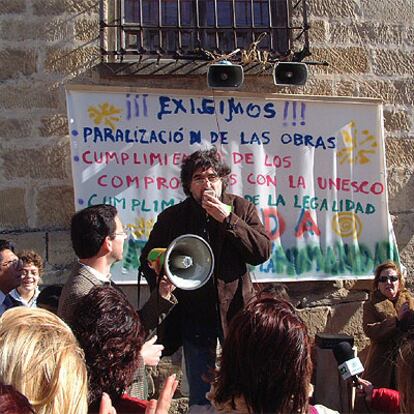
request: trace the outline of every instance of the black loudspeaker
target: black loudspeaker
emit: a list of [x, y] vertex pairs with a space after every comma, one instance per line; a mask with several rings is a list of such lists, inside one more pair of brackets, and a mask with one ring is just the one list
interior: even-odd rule
[[244, 78], [244, 74], [242, 66], [240, 65], [233, 64], [227, 61], [224, 61], [216, 64], [212, 64], [208, 67], [207, 78], [208, 87], [213, 88], [237, 88], [241, 86], [243, 82]]
[[148, 255], [148, 261], [151, 268], [157, 262], [159, 267], [163, 268], [165, 274], [171, 282], [177, 287], [184, 290], [192, 290], [197, 289], [207, 283], [213, 272], [214, 268], [214, 256], [211, 247], [204, 239], [197, 235], [191, 234], [185, 234], [174, 239], [167, 248], [155, 248], [150, 251]]
[[297, 62], [280, 62], [275, 64], [273, 73], [274, 85], [295, 85], [299, 86], [305, 84], [307, 79], [307, 68], [306, 64]]

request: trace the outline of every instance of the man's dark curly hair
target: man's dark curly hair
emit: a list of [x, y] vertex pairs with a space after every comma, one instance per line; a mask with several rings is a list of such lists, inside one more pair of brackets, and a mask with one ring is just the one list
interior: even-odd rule
[[89, 376], [89, 402], [91, 406], [99, 402], [103, 392], [107, 393], [115, 403], [132, 382], [134, 374], [139, 365], [139, 355], [144, 339], [144, 329], [138, 315], [122, 292], [112, 287], [95, 287], [85, 296], [81, 299], [75, 313], [73, 330], [84, 352]]
[[210, 149], [204, 150], [199, 150], [193, 153], [183, 161], [181, 168], [181, 181], [184, 193], [188, 196], [190, 196], [190, 188], [192, 179], [195, 172], [199, 169], [206, 170], [212, 167], [220, 178], [221, 177], [223, 184], [223, 192], [227, 186], [227, 178], [231, 171], [231, 169], [221, 159], [216, 147], [211, 147]]

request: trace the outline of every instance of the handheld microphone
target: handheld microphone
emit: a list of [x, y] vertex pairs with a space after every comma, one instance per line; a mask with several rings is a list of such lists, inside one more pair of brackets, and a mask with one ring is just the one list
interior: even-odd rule
[[338, 363], [338, 369], [344, 381], [352, 377], [353, 386], [357, 387], [359, 386], [358, 375], [364, 371], [364, 368], [359, 358], [354, 356], [354, 353], [350, 344], [344, 341], [345, 342], [340, 342], [333, 347], [333, 352], [336, 360]]

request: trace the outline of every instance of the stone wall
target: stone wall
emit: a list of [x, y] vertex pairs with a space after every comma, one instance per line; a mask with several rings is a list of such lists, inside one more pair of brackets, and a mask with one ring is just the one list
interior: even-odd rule
[[[33, 247], [47, 260], [45, 283], [63, 282], [68, 267], [74, 259], [68, 234], [69, 219], [74, 211], [64, 85], [68, 82], [114, 85], [152, 86], [170, 88], [206, 89], [205, 75], [181, 76], [114, 76], [110, 65], [101, 65], [98, 44], [98, 2], [90, 0], [0, 0], [0, 232], [17, 242], [19, 248]], [[383, 99], [390, 209], [394, 219], [394, 227], [402, 259], [408, 268], [410, 282], [414, 271], [414, 211], [412, 204], [414, 197], [414, 125], [414, 2], [410, 0], [310, 0], [310, 35], [312, 59], [329, 61], [329, 67], [311, 66], [308, 82], [304, 87], [291, 89], [274, 86], [269, 76], [247, 76], [242, 91], [374, 97]], [[301, 312], [311, 331], [343, 332], [355, 335], [360, 349], [366, 345], [366, 339], [361, 332], [361, 303], [367, 298], [368, 282], [290, 283], [291, 296], [300, 304]], [[130, 288], [130, 296], [134, 298], [134, 289]]]

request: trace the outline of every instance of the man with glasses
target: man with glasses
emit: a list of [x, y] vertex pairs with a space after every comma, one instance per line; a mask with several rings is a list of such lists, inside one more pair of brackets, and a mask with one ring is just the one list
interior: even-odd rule
[[[70, 325], [74, 323], [73, 316], [74, 310], [82, 297], [88, 294], [94, 286], [112, 285], [110, 269], [113, 263], [122, 260], [124, 242], [127, 237], [116, 208], [110, 205], [102, 204], [88, 207], [75, 213], [71, 221], [71, 238], [73, 248], [79, 259], [63, 288], [58, 307], [58, 315]], [[154, 293], [141, 312], [144, 326], [149, 330], [158, 323], [157, 315], [154, 315], [153, 309], [157, 306], [161, 315], [169, 311], [176, 301], [169, 288], [164, 285], [164, 289], [160, 289], [161, 298]]]
[[20, 261], [14, 251], [15, 249], [13, 243], [7, 240], [0, 240], [0, 315], [4, 313], [9, 308], [14, 306], [12, 300], [9, 296], [9, 292], [11, 291], [20, 285], [22, 276], [22, 266]]
[[[80, 299], [87, 295], [95, 286], [112, 285], [110, 269], [112, 264], [122, 259], [124, 242], [127, 237], [116, 208], [110, 205], [101, 204], [88, 207], [75, 213], [71, 221], [71, 238], [73, 248], [79, 259], [63, 288], [59, 301], [58, 315], [72, 327], [76, 325], [74, 318], [74, 312], [79, 303]], [[159, 293], [153, 292], [150, 298], [139, 312], [143, 324], [148, 334], [152, 333], [157, 325], [173, 307], [176, 302], [171, 285], [165, 283], [159, 287]], [[144, 363], [157, 366], [163, 346], [155, 344], [156, 336], [143, 345], [141, 353]], [[143, 365], [136, 379], [137, 386], [129, 393], [134, 396], [144, 399], [143, 374]]]
[[166, 346], [166, 355], [174, 352], [179, 346], [183, 345], [187, 377], [189, 385], [189, 405], [192, 412], [200, 412], [200, 406], [210, 405], [204, 396], [209, 389], [209, 385], [205, 378], [211, 369], [214, 369], [217, 339], [222, 340], [226, 332], [229, 321], [247, 302], [254, 293], [247, 265], [259, 265], [269, 258], [271, 250], [271, 243], [259, 218], [255, 206], [243, 198], [224, 192], [227, 186], [230, 169], [220, 158], [215, 147], [210, 149], [197, 151], [184, 160], [181, 170], [181, 180], [184, 192], [188, 196], [184, 201], [167, 209], [159, 215], [141, 255], [141, 269], [152, 290], [156, 287], [158, 278], [165, 275], [154, 272], [147, 263], [147, 256], [151, 249], [157, 247], [167, 247], [176, 237], [186, 234], [194, 234], [202, 237], [211, 245], [215, 259], [215, 266], [213, 275], [205, 285], [198, 289], [189, 291], [177, 288], [174, 292], [179, 302], [163, 323], [162, 329], [163, 333], [162, 343]]

